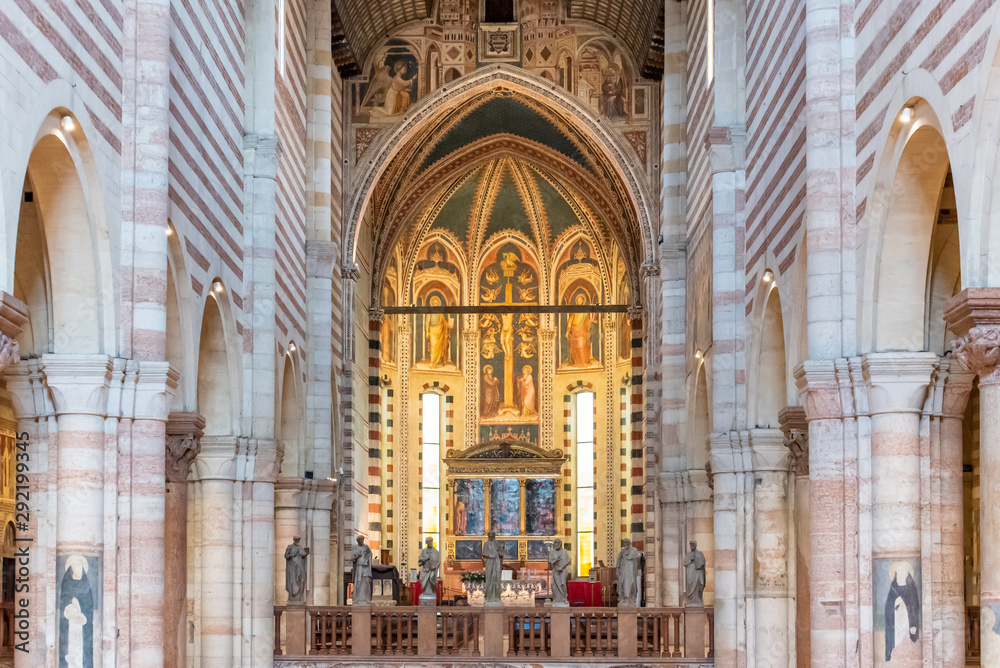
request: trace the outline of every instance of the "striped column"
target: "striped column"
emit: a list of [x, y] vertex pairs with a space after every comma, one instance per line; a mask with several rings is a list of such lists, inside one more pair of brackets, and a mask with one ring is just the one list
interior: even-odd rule
[[960, 336], [952, 344], [955, 359], [964, 367], [979, 377], [980, 416], [979, 463], [980, 487], [980, 531], [981, 553], [980, 606], [981, 661], [983, 666], [1000, 665], [1000, 635], [994, 630], [1000, 618], [1000, 369], [997, 351], [1000, 347], [1000, 288], [969, 288], [954, 297], [946, 304], [944, 317], [951, 331]]
[[929, 526], [931, 553], [925, 556], [925, 563], [930, 561], [929, 573], [924, 579], [924, 590], [930, 592], [930, 613], [924, 617], [924, 628], [928, 638], [933, 640], [933, 665], [954, 668], [961, 668], [965, 663], [964, 531], [963, 484], [964, 418], [974, 378], [973, 374], [963, 370], [956, 360], [940, 358], [932, 378], [932, 395], [924, 414], [928, 418], [929, 468], [930, 518], [924, 518]]
[[645, 534], [645, 456], [643, 426], [643, 381], [644, 375], [643, 342], [642, 333], [643, 322], [641, 314], [629, 313], [632, 335], [632, 348], [630, 410], [629, 419], [631, 431], [630, 446], [631, 487], [630, 492], [631, 504], [629, 510], [630, 523], [629, 532], [633, 547], [642, 552], [649, 547], [644, 544]]
[[[874, 635], [873, 639], [874, 665], [921, 666], [923, 653], [921, 610], [926, 611], [931, 602], [923, 595], [921, 562], [922, 504], [925, 499], [922, 493], [920, 418], [930, 377], [938, 356], [933, 353], [872, 353], [865, 356], [862, 367], [869, 390], [869, 406], [871, 418], [872, 562]], [[898, 604], [897, 598], [903, 598], [903, 605]]]
[[[110, 357], [103, 355], [44, 355], [41, 366], [45, 384], [52, 397], [57, 425], [55, 486], [56, 490], [55, 517], [50, 520], [55, 526], [56, 583], [62, 583], [67, 576], [79, 581], [83, 576], [89, 580], [95, 606], [89, 614], [90, 633], [84, 635], [85, 652], [93, 651], [96, 657], [102, 654], [104, 630], [114, 628], [115, 620], [104, 618], [103, 609], [97, 604], [107, 596], [115, 598], [115, 589], [105, 590], [104, 572], [114, 568], [116, 555], [104, 555], [105, 541], [113, 541], [113, 537], [105, 535], [106, 498], [105, 464], [108, 458], [104, 421], [108, 413], [108, 398], [113, 366]], [[48, 620], [59, 628], [63, 611], [58, 604]], [[159, 642], [153, 651], [162, 652], [162, 636], [157, 635]], [[58, 637], [57, 649], [65, 639]], [[162, 553], [159, 564], [162, 569]]]
[[369, 425], [367, 473], [368, 489], [368, 519], [367, 523], [368, 537], [368, 544], [377, 556], [382, 545], [381, 537], [382, 493], [382, 445], [381, 438], [382, 416], [381, 367], [381, 328], [384, 318], [389, 317], [379, 310], [370, 313], [368, 348], [369, 352], [368, 401], [368, 421]]

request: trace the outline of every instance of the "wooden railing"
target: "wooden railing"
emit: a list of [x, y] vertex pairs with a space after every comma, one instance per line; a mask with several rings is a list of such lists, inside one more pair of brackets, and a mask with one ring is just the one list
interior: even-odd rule
[[543, 608], [506, 611], [508, 644], [507, 656], [551, 656], [551, 619], [549, 613]]
[[438, 643], [438, 655], [465, 655], [480, 656], [480, 615], [478, 611], [470, 609], [440, 608], [439, 625], [437, 629]]
[[980, 608], [975, 606], [968, 606], [965, 611], [965, 631], [966, 661], [967, 665], [979, 665], [981, 658], [980, 629]]
[[464, 656], [491, 659], [507, 657], [549, 657], [566, 660], [587, 661], [595, 657], [626, 659], [649, 657], [681, 663], [710, 663], [714, 654], [712, 609], [644, 608], [629, 611], [615, 608], [502, 608], [407, 606], [387, 608], [356, 608], [340, 606], [275, 607], [275, 657], [333, 656], [374, 657], [406, 656], [427, 659], [446, 656]]

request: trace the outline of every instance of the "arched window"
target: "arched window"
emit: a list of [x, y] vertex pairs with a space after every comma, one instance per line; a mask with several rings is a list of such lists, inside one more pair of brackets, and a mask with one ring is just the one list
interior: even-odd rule
[[587, 576], [593, 564], [594, 548], [595, 506], [595, 486], [594, 463], [595, 458], [594, 437], [594, 405], [595, 395], [591, 392], [579, 392], [575, 397], [576, 470], [577, 490], [577, 529], [578, 555], [578, 575], [582, 577]]
[[440, 501], [441, 497], [440, 482], [442, 418], [442, 396], [435, 393], [426, 393], [421, 395], [422, 419], [422, 449], [421, 453], [422, 465], [421, 487], [422, 491], [422, 522], [423, 534], [421, 538], [422, 546], [428, 536], [433, 538], [435, 547], [440, 546]]

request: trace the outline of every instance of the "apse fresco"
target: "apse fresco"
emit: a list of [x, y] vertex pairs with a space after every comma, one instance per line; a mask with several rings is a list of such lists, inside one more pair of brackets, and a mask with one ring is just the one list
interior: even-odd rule
[[560, 305], [571, 305], [581, 308], [579, 312], [560, 314], [559, 343], [559, 364], [561, 368], [579, 369], [600, 368], [602, 364], [602, 351], [599, 313], [586, 312], [585, 308], [599, 303], [600, 267], [595, 259], [592, 244], [581, 238], [570, 245], [563, 255], [557, 270], [557, 282]]
[[480, 479], [459, 479], [455, 481], [453, 523], [453, 533], [458, 536], [482, 536], [485, 532], [485, 512], [484, 481]]
[[521, 534], [520, 527], [520, 485], [518, 479], [491, 479], [490, 484], [490, 500], [491, 530], [495, 530], [498, 536], [517, 536]]
[[404, 40], [392, 39], [380, 50], [375, 59], [366, 83], [359, 84], [356, 88], [354, 113], [355, 122], [386, 123], [393, 123], [407, 112], [412, 104], [418, 100], [419, 92], [419, 76], [420, 68], [412, 47]]
[[[539, 414], [538, 337], [539, 315], [534, 313], [512, 313], [483, 313], [478, 318], [480, 334], [480, 384], [481, 392], [479, 416], [481, 425], [496, 424], [537, 423]], [[481, 304], [518, 306], [538, 303], [539, 295], [538, 268], [521, 245], [513, 242], [498, 244], [487, 256], [480, 274], [479, 299]]]
[[543, 536], [551, 536], [556, 534], [556, 481], [552, 479], [536, 479], [525, 481], [525, 531], [526, 535]]

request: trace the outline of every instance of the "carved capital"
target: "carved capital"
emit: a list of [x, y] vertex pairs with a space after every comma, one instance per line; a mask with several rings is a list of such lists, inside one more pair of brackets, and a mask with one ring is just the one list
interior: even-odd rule
[[922, 353], [904, 352], [902, 353], [870, 353], [864, 357], [862, 368], [865, 380], [869, 390], [869, 410], [872, 415], [888, 413], [917, 413], [922, 410], [930, 377], [938, 358], [935, 353]]
[[205, 436], [200, 439], [200, 451], [193, 460], [191, 474], [194, 480], [200, 481], [211, 480], [230, 480], [235, 481], [237, 477], [237, 456], [239, 449], [239, 439], [235, 436]]
[[652, 262], [645, 262], [640, 266], [639, 273], [641, 279], [645, 279], [659, 276], [660, 272], [660, 268], [659, 264]]
[[628, 320], [632, 321], [641, 320], [643, 317], [644, 309], [638, 304], [633, 304], [628, 307], [626, 315]]
[[16, 338], [20, 333], [27, 318], [27, 308], [24, 303], [5, 292], [0, 292], [0, 373], [10, 366], [17, 364], [20, 360], [20, 354], [19, 345]]
[[784, 433], [777, 429], [751, 429], [749, 439], [752, 456], [753, 472], [771, 471], [786, 472], [791, 469], [792, 461], [792, 455], [785, 443]]
[[816, 361], [808, 360], [797, 366], [794, 372], [796, 382], [806, 415], [808, 420], [831, 419], [840, 419], [843, 415], [840, 385], [836, 366], [833, 361]]
[[105, 355], [59, 355], [54, 354], [42, 356], [41, 368], [46, 384], [50, 391], [57, 415], [66, 414], [92, 415], [106, 417], [108, 413], [108, 393], [114, 367], [110, 358]]
[[966, 334], [952, 341], [953, 356], [964, 368], [980, 377], [980, 385], [987, 385], [1000, 384], [1000, 373], [997, 373], [1000, 360], [1000, 326], [972, 326]]
[[160, 362], [144, 361], [139, 363], [138, 373], [135, 388], [134, 418], [138, 419], [162, 421], [168, 420], [169, 407], [179, 382], [180, 374], [169, 362]]
[[372, 308], [369, 312], [369, 321], [374, 322], [380, 323], [384, 322], [386, 316], [384, 310], [381, 308]]
[[779, 424], [784, 436], [784, 444], [789, 450], [793, 459], [793, 468], [797, 476], [808, 476], [809, 468], [809, 456], [808, 447], [809, 443], [808, 424], [806, 420], [805, 409], [800, 406], [789, 406], [779, 411]]
[[200, 442], [205, 424], [205, 418], [196, 412], [171, 412], [168, 417], [166, 428], [166, 482], [177, 483], [187, 481], [191, 464], [202, 448]]
[[[975, 378], [975, 374], [963, 368], [957, 360], [942, 357], [934, 374], [933, 381], [940, 396], [939, 410], [942, 417], [963, 419], [967, 408], [968, 400]], [[937, 397], [935, 403], [935, 409], [938, 409]]]

